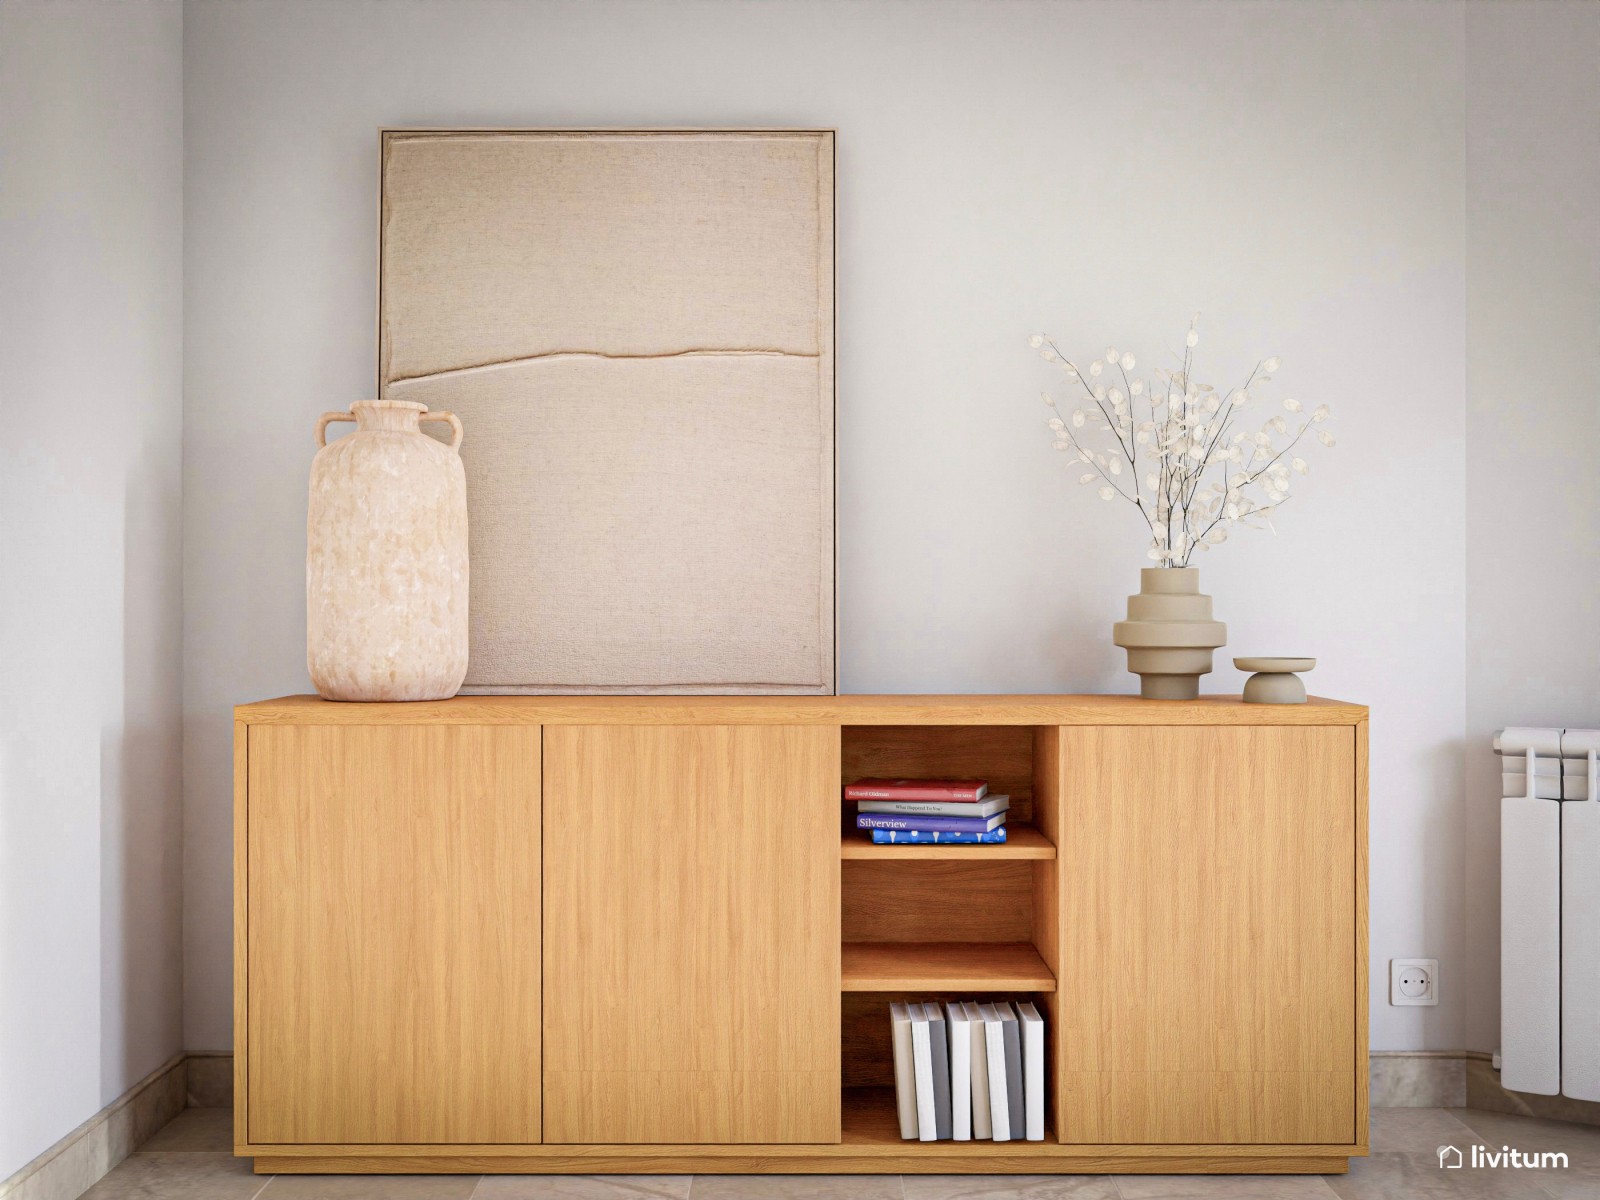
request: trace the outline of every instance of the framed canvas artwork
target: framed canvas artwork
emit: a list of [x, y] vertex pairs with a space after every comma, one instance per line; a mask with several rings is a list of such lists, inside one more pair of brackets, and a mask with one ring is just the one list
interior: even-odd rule
[[835, 689], [834, 383], [834, 134], [826, 131], [385, 131], [382, 136], [379, 395], [455, 412], [463, 423], [470, 548], [470, 693], [832, 693]]

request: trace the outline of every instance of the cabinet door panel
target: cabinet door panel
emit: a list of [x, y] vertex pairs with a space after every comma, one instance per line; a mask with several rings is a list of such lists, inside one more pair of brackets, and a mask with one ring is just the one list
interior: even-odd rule
[[833, 1143], [840, 1138], [840, 984], [838, 811], [839, 733], [831, 727], [549, 727], [546, 731], [545, 1133], [548, 1143]]
[[248, 1132], [252, 1143], [535, 1143], [540, 1141], [540, 729], [534, 726], [257, 726], [248, 734]]
[[1062, 968], [1059, 981], [1061, 1138], [1075, 1143], [1349, 1143], [1356, 1140], [1355, 732], [1345, 727], [1106, 727], [1062, 729], [1060, 871]]

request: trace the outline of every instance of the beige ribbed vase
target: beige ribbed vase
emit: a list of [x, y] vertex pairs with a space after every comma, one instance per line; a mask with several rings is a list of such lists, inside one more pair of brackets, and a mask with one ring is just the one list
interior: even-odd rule
[[1127, 598], [1127, 620], [1115, 623], [1113, 642], [1127, 650], [1128, 670], [1141, 676], [1141, 696], [1154, 699], [1193, 699], [1199, 695], [1199, 676], [1211, 672], [1213, 651], [1226, 643], [1226, 625], [1212, 619], [1212, 598], [1199, 592], [1198, 567], [1141, 569], [1141, 593]]
[[[416, 701], [449, 698], [459, 690], [468, 666], [468, 562], [466, 485], [459, 451], [462, 425], [450, 412], [429, 413], [423, 404], [394, 401], [365, 401], [352, 404], [350, 413], [325, 413], [316, 426], [319, 449], [311, 469], [308, 523], [307, 576], [308, 668], [316, 689], [325, 699], [351, 701]], [[449, 446], [420, 432], [420, 421], [449, 423], [454, 434]], [[357, 431], [329, 445], [324, 438], [328, 423], [354, 420]]]

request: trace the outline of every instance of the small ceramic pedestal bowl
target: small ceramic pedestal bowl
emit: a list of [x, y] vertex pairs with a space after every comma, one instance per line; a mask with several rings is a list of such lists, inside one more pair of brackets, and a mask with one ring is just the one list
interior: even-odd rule
[[1307, 692], [1297, 673], [1312, 670], [1317, 662], [1314, 658], [1271, 657], [1238, 657], [1233, 660], [1236, 668], [1242, 671], [1254, 672], [1244, 686], [1242, 701], [1247, 703], [1270, 704], [1300, 704], [1306, 702]]

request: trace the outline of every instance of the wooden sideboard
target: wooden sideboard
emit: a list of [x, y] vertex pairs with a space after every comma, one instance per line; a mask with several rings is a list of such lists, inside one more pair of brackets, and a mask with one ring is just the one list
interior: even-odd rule
[[[1324, 700], [1288, 707], [1089, 696], [599, 697], [468, 697], [429, 704], [349, 704], [299, 696], [238, 707], [235, 725], [235, 1150], [262, 1172], [660, 1173], [665, 1172], [1338, 1172], [1367, 1151], [1366, 708]], [[1047, 1020], [1047, 1133], [1044, 1142], [905, 1142], [896, 1125], [887, 1005], [896, 998], [1031, 998]], [[1014, 799], [1005, 846], [872, 846], [846, 827], [840, 785], [865, 775], [982, 777]]]

